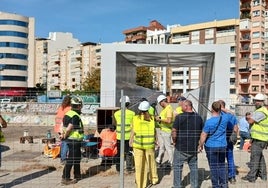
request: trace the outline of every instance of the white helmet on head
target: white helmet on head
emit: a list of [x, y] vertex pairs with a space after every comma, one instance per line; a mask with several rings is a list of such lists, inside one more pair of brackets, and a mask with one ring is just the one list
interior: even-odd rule
[[164, 95], [160, 95], [157, 97], [157, 102], [159, 103], [163, 100], [168, 98]]
[[255, 100], [264, 101], [266, 97], [261, 93], [258, 93], [253, 99]]
[[[130, 103], [130, 100], [128, 96], [122, 96], [125, 97], [125, 103]], [[121, 103], [122, 100], [121, 97], [119, 102]]]
[[143, 101], [139, 104], [138, 109], [141, 111], [148, 111], [150, 107], [150, 105], [148, 101]]
[[71, 99], [71, 104], [74, 105], [82, 105], [83, 101], [82, 100], [79, 96], [73, 96]]

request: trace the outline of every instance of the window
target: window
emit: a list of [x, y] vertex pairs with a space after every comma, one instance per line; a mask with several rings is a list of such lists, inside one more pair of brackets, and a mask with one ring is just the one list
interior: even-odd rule
[[259, 75], [252, 75], [252, 81], [259, 81]]
[[259, 27], [260, 26], [260, 22], [253, 22], [252, 25], [252, 27]]
[[23, 32], [11, 31], [0, 31], [0, 36], [9, 36], [22, 37], [27, 38], [28, 36], [28, 34]]
[[259, 53], [256, 53], [252, 54], [252, 59], [260, 59], [260, 54]]
[[253, 38], [257, 38], [260, 37], [260, 32], [253, 32], [252, 35]]
[[260, 10], [256, 10], [255, 12], [254, 10], [252, 14], [253, 16], [254, 17], [260, 16]]
[[231, 53], [235, 53], [235, 46], [231, 46], [230, 49]]
[[19, 26], [28, 27], [28, 23], [26, 22], [15, 20], [0, 20], [0, 25], [15, 25]]
[[205, 44], [214, 44], [214, 40], [212, 39], [206, 39], [205, 42]]
[[198, 37], [199, 35], [199, 31], [192, 31], [192, 36]]
[[190, 43], [193, 44], [199, 44], [199, 40], [194, 40]]
[[261, 47], [260, 46], [259, 43], [253, 43], [252, 46], [253, 49], [257, 49]]
[[206, 29], [205, 31], [205, 35], [213, 35], [214, 31], [214, 29]]
[[257, 92], [259, 91], [259, 86], [252, 86], [252, 91]]

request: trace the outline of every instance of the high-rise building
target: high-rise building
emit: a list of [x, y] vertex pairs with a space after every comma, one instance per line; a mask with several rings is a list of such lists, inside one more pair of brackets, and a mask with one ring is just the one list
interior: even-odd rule
[[238, 91], [245, 101], [249, 98], [251, 98], [260, 92], [268, 94], [268, 54], [267, 56], [268, 49], [268, 45], [267, 41], [268, 35], [268, 0], [240, 0], [240, 29], [239, 46], [238, 53], [239, 51], [238, 71], [239, 74], [238, 79]]
[[34, 36], [35, 22], [34, 18], [22, 16], [21, 15], [2, 12], [0, 12], [0, 76], [0, 96], [9, 96], [20, 95], [20, 92], [25, 94], [27, 87], [34, 87], [34, 66], [35, 68], [34, 59]]
[[[35, 41], [35, 72], [34, 76], [35, 80], [35, 85], [40, 84], [48, 90], [61, 88], [65, 89], [67, 85], [66, 83], [67, 71], [67, 54], [66, 50], [71, 49], [75, 47], [80, 47], [80, 43], [78, 39], [73, 38], [73, 35], [70, 33], [54, 32], [50, 32], [48, 38], [37, 38]], [[76, 56], [80, 54], [79, 52]]]

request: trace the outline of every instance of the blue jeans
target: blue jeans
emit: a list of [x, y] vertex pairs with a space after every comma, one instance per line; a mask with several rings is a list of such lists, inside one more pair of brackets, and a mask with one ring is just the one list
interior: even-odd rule
[[65, 161], [67, 158], [69, 150], [68, 145], [66, 141], [67, 140], [62, 140], [61, 143], [60, 153], [61, 161]]
[[214, 147], [216, 148], [210, 147], [205, 147], [207, 157], [210, 169], [210, 173], [212, 185], [213, 188], [227, 188], [228, 186], [226, 169], [225, 162], [226, 147]]
[[251, 133], [247, 132], [240, 131], [239, 135], [240, 133], [240, 150], [244, 149], [243, 148], [243, 144], [244, 146], [245, 139], [250, 139], [251, 137], [250, 138], [250, 134]]
[[197, 157], [196, 155], [192, 155], [179, 151], [176, 149], [175, 148], [174, 154], [173, 165], [174, 173], [173, 184], [173, 188], [180, 188], [183, 186], [181, 185], [182, 179], [182, 171], [184, 162], [187, 162], [189, 166], [190, 170], [190, 183], [192, 188], [197, 188], [199, 187], [198, 182], [198, 172]]
[[267, 142], [257, 140], [253, 139], [252, 142], [251, 148], [250, 163], [250, 170], [247, 175], [247, 178], [250, 180], [256, 180], [259, 175], [262, 179], [267, 179], [267, 172], [265, 158], [263, 154], [263, 150], [267, 147]]
[[236, 169], [234, 161], [233, 147], [234, 148], [233, 144], [227, 141], [226, 155], [228, 167], [228, 178], [235, 178], [236, 174]]

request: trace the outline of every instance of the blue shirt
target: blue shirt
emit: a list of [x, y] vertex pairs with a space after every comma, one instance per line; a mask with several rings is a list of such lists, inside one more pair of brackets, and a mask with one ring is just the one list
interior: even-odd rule
[[246, 117], [242, 117], [239, 121], [239, 130], [242, 132], [249, 132], [249, 124], [246, 119]]
[[229, 113], [221, 112], [222, 117], [223, 116], [226, 116], [227, 120], [228, 118], [227, 129], [227, 140], [229, 140], [229, 138], [231, 135], [233, 131], [235, 125], [239, 124], [238, 123], [237, 119], [233, 114]]
[[[205, 144], [206, 147], [225, 147], [227, 146], [226, 135], [226, 130], [228, 121], [229, 121], [227, 116], [223, 115], [221, 121], [220, 125], [219, 123], [220, 119], [220, 116], [214, 116], [209, 119], [206, 121], [204, 126], [203, 131], [204, 132], [208, 134]], [[217, 127], [218, 125], [218, 129]]]

